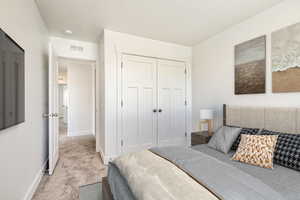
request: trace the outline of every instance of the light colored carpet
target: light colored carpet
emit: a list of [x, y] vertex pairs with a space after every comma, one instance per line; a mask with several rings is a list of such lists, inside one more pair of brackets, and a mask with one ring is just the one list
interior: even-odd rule
[[79, 200], [79, 186], [100, 182], [102, 177], [106, 175], [106, 168], [103, 164], [98, 153], [95, 152], [95, 140], [93, 136], [84, 136], [80, 137], [61, 137], [60, 146], [60, 159], [54, 172], [52, 176], [45, 175], [42, 180], [32, 200]]
[[80, 200], [102, 200], [102, 184], [100, 183], [96, 183], [94, 184], [87, 185], [85, 186], [81, 186], [80, 189]]

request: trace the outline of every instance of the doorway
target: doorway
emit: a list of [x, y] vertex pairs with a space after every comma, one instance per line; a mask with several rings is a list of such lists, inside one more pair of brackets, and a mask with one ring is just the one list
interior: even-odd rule
[[98, 153], [95, 151], [96, 147], [95, 130], [95, 62], [89, 61], [75, 60], [58, 57], [56, 61], [57, 71], [57, 76], [56, 81], [53, 85], [57, 91], [57, 101], [56, 107], [57, 113], [56, 118], [58, 126], [58, 150], [59, 154], [57, 163], [54, 164], [50, 174], [51, 176], [44, 176], [34, 196], [33, 200], [42, 200], [50, 198], [53, 199], [74, 199], [74, 197], [79, 196], [79, 186], [91, 184], [100, 181], [106, 172], [106, 168], [103, 164]]
[[59, 102], [58, 100], [59, 112], [59, 134], [61, 139], [66, 139], [66, 137], [86, 136], [91, 135], [95, 136], [95, 62], [91, 61], [87, 61], [63, 58], [58, 58], [58, 94]]
[[49, 45], [49, 113], [44, 115], [48, 119], [49, 123], [49, 175], [53, 174], [59, 159], [63, 153], [61, 152], [62, 146], [67, 148], [65, 143], [61, 143], [66, 139], [70, 144], [70, 139], [78, 139], [78, 136], [88, 136], [91, 140], [90, 146], [96, 151], [96, 140], [95, 136], [96, 128], [95, 124], [96, 112], [96, 61], [74, 59], [57, 56], [56, 52], [51, 43]]

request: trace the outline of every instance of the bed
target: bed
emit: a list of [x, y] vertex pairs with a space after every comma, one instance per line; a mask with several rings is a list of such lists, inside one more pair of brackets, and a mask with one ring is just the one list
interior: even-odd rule
[[[118, 163], [110, 163], [107, 177], [103, 179], [103, 196], [105, 200], [119, 200], [152, 199], [146, 195], [153, 193], [159, 193], [152, 196], [159, 195], [160, 188], [169, 187], [167, 191], [172, 191], [172, 194], [166, 194], [165, 199], [173, 199], [171, 195], [186, 195], [176, 199], [218, 199], [233, 200], [268, 199], [273, 200], [277, 199], [296, 200], [300, 200], [300, 175], [299, 171], [276, 165], [273, 170], [258, 167], [238, 162], [232, 161], [231, 158], [234, 153], [232, 150], [229, 154], [224, 154], [211, 148], [206, 145], [199, 145], [192, 148], [176, 147], [169, 147], [153, 148], [141, 153], [135, 158], [130, 157], [130, 159], [145, 164], [139, 168], [134, 161], [131, 170], [128, 166], [122, 167], [122, 162]], [[296, 134], [300, 132], [300, 110], [297, 108], [275, 108], [253, 107], [228, 106], [224, 105], [223, 113], [224, 125], [248, 127], [251, 128], [267, 128], [277, 131], [282, 131]], [[164, 164], [166, 168], [171, 168], [175, 170], [174, 174], [179, 174], [183, 171], [183, 175], [178, 175], [177, 179], [171, 177], [173, 172], [163, 171], [159, 174], [150, 174], [154, 168], [155, 173], [161, 169]], [[152, 178], [157, 176], [166, 176], [164, 181], [154, 182], [158, 180]], [[130, 174], [140, 174], [134, 183]], [[201, 193], [200, 197], [196, 195], [186, 197], [191, 193]], [[139, 186], [143, 187], [147, 192], [143, 194], [140, 190]], [[279, 121], [285, 123], [279, 126]], [[189, 185], [190, 179], [193, 183]], [[147, 173], [142, 172], [146, 169]]]

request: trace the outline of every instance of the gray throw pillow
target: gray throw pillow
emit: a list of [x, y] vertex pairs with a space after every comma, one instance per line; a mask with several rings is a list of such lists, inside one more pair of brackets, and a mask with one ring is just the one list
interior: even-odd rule
[[241, 128], [231, 127], [225, 126], [221, 128], [216, 132], [214, 134], [210, 140], [208, 144], [208, 146], [221, 152], [224, 152], [226, 155], [230, 150], [232, 145], [239, 135]]

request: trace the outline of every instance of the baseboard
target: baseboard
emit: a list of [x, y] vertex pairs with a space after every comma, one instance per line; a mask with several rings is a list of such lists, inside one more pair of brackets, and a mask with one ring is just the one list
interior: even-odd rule
[[46, 161], [42, 166], [38, 173], [36, 175], [33, 182], [32, 183], [29, 188], [23, 200], [30, 200], [32, 199], [34, 194], [37, 189], [46, 169], [46, 167], [48, 160], [46, 160]]
[[113, 156], [106, 157], [107, 162], [108, 162], [112, 161], [118, 157], [117, 155], [111, 155]]
[[102, 160], [105, 165], [107, 165], [109, 161], [105, 155], [101, 147], [98, 148], [100, 149], [98, 149]]
[[82, 131], [71, 131], [66, 134], [69, 134], [67, 135], [72, 137], [81, 136], [90, 135], [94, 135], [92, 130], [86, 130]]
[[99, 147], [99, 153], [101, 157], [101, 158], [105, 165], [106, 165], [111, 161], [117, 157], [118, 156], [109, 156], [105, 155], [101, 147]]
[[104, 157], [104, 153], [101, 147], [98, 147], [98, 153], [99, 151], [101, 158], [102, 156], [102, 160]]

